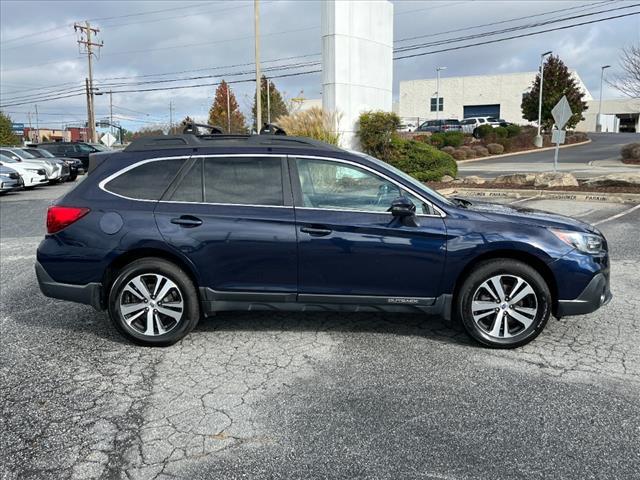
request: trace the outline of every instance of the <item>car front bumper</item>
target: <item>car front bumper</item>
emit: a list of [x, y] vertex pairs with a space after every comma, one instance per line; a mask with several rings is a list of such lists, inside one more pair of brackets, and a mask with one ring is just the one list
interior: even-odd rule
[[64, 300], [93, 306], [97, 310], [103, 310], [101, 299], [102, 297], [102, 284], [98, 283], [90, 283], [83, 285], [66, 284], [54, 281], [51, 277], [40, 263], [36, 261], [35, 269], [38, 282], [41, 292], [48, 297]]
[[557, 317], [588, 314], [596, 310], [610, 302], [613, 296], [610, 290], [609, 279], [608, 274], [601, 272], [595, 275], [577, 298], [570, 300], [558, 300], [557, 313]]

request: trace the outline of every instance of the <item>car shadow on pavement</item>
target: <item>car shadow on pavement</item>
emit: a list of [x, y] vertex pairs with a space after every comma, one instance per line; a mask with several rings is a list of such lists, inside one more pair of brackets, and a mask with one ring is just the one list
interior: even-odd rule
[[367, 333], [422, 337], [446, 343], [465, 345], [476, 345], [467, 335], [459, 322], [445, 320], [441, 317], [415, 314], [317, 312], [219, 312], [214, 316], [201, 320], [193, 332], [240, 331], [281, 331], [338, 332], [350, 334]]

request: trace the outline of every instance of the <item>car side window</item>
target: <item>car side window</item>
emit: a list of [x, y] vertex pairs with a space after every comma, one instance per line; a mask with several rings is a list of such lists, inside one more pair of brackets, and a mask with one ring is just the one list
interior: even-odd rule
[[145, 200], [159, 200], [178, 172], [185, 160], [183, 159], [172, 159], [170, 160], [150, 161], [141, 164], [119, 175], [106, 183], [104, 187], [107, 191], [123, 196], [134, 199]]
[[297, 167], [300, 184], [303, 206], [309, 208], [340, 210], [356, 210], [382, 213], [387, 211], [393, 200], [401, 196], [407, 196], [417, 207], [417, 213], [427, 214], [431, 213], [429, 205], [425, 204], [415, 196], [405, 191], [392, 182], [367, 170], [348, 164], [327, 160], [305, 159], [297, 159]]
[[196, 160], [186, 173], [182, 177], [173, 192], [168, 199], [170, 201], [203, 203], [203, 161], [201, 158]]
[[210, 157], [204, 159], [204, 202], [209, 203], [268, 206], [284, 206], [284, 194], [282, 168], [282, 157]]
[[14, 160], [19, 161], [21, 160], [19, 156], [12, 152], [7, 150], [0, 150], [0, 153]]

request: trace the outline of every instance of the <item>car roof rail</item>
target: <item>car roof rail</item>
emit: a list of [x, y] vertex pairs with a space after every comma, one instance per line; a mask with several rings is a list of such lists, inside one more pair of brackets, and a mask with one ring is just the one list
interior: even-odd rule
[[260, 135], [287, 135], [286, 131], [282, 128], [276, 124], [270, 123], [264, 123], [264, 124], [260, 131]]
[[209, 131], [209, 134], [223, 134], [224, 132], [221, 127], [207, 124], [196, 123], [188, 117], [182, 122], [183, 128], [183, 134], [189, 134], [200, 135], [200, 129], [204, 129]]

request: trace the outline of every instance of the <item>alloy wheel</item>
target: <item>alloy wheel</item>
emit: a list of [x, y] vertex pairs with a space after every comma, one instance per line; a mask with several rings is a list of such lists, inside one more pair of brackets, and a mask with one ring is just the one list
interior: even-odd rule
[[535, 291], [528, 282], [518, 276], [503, 274], [493, 276], [481, 284], [474, 293], [471, 305], [472, 317], [477, 326], [487, 335], [496, 338], [501, 339], [514, 337], [522, 333], [532, 325], [538, 313], [538, 301]]
[[174, 329], [180, 322], [184, 314], [184, 303], [183, 294], [175, 283], [165, 276], [157, 274], [142, 274], [131, 279], [122, 290], [118, 304], [121, 315], [127, 325], [138, 333], [147, 336], [156, 336], [165, 334]]

